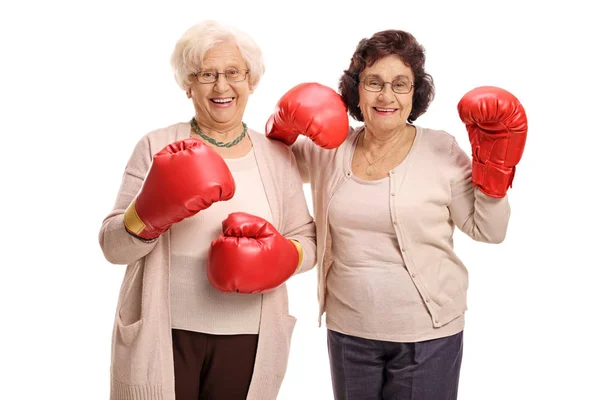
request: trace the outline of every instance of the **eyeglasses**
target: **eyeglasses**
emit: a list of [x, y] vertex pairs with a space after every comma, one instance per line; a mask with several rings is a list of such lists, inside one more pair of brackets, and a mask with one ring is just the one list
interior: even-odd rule
[[395, 79], [391, 82], [385, 82], [380, 78], [376, 76], [368, 76], [363, 80], [359, 82], [363, 84], [364, 89], [371, 92], [379, 92], [383, 91], [386, 84], [389, 83], [393, 92], [400, 94], [410, 93], [414, 85], [408, 78], [402, 77]]
[[239, 70], [235, 68], [231, 68], [223, 72], [219, 72], [215, 70], [204, 70], [192, 75], [196, 77], [198, 83], [205, 84], [209, 84], [218, 82], [219, 75], [224, 75], [228, 82], [240, 82], [245, 80], [247, 75], [251, 71], [243, 69]]

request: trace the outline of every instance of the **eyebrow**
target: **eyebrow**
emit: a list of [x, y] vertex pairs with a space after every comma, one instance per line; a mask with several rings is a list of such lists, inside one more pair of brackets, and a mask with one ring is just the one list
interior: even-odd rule
[[[239, 65], [229, 65], [224, 69], [227, 70], [232, 69], [236, 69], [240, 70], [241, 69], [245, 69], [245, 68]], [[202, 65], [201, 70], [219, 70], [217, 69], [219, 68], [210, 66], [211, 67], [203, 66]]]
[[[404, 75], [395, 75], [397, 76], [393, 77], [393, 80], [400, 78], [405, 78], [409, 80], [411, 80], [412, 79], [408, 76]], [[365, 76], [365, 79], [371, 77], [376, 77], [382, 79], [380, 75], [376, 74], [369, 74]]]

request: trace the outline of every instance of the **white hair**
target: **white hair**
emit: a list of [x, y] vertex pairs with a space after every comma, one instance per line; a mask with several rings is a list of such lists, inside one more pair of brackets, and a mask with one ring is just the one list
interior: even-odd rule
[[173, 69], [176, 81], [183, 90], [188, 90], [190, 86], [190, 76], [199, 71], [206, 52], [219, 43], [232, 42], [236, 44], [250, 71], [248, 77], [250, 89], [253, 90], [258, 84], [264, 72], [265, 68], [261, 49], [248, 34], [237, 29], [214, 21], [204, 21], [189, 28], [177, 42], [171, 57], [171, 65]]

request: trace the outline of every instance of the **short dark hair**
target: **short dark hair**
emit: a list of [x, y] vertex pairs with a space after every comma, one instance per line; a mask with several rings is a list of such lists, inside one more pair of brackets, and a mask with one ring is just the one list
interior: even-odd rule
[[433, 79], [424, 69], [425, 59], [425, 51], [412, 34], [399, 30], [386, 30], [374, 34], [370, 39], [363, 39], [359, 42], [351, 60], [349, 68], [345, 71], [340, 79], [339, 90], [351, 116], [359, 121], [365, 121], [359, 106], [359, 76], [366, 67], [371, 66], [381, 58], [391, 55], [398, 55], [411, 69], [414, 75], [413, 104], [411, 112], [408, 118], [408, 122], [412, 123], [427, 110], [435, 94]]

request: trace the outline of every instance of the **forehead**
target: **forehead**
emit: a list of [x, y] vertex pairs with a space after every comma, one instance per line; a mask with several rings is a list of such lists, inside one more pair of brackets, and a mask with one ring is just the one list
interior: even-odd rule
[[210, 48], [204, 55], [202, 63], [204, 67], [236, 66], [240, 67], [245, 65], [245, 62], [239, 49], [236, 44], [229, 42], [220, 43]]
[[372, 65], [365, 68], [363, 72], [363, 76], [372, 75], [378, 75], [385, 79], [390, 79], [399, 75], [406, 76], [413, 79], [413, 74], [411, 68], [405, 64], [402, 58], [397, 55], [389, 55], [378, 60]]

